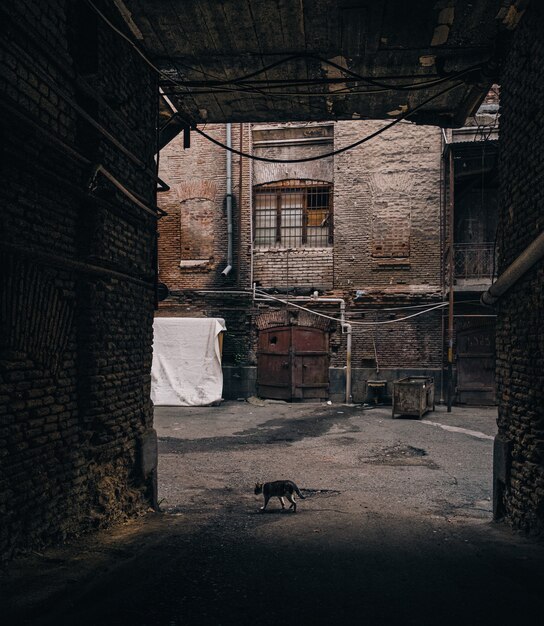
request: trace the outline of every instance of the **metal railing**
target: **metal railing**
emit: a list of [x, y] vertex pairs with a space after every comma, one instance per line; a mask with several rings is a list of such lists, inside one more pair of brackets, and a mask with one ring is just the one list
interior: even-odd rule
[[455, 278], [466, 279], [486, 279], [491, 280], [495, 266], [494, 259], [494, 246], [493, 242], [485, 242], [483, 243], [462, 243], [454, 245]]

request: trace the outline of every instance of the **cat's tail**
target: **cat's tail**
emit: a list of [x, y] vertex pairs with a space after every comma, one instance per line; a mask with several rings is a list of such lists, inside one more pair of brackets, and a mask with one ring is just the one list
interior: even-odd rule
[[299, 498], [304, 499], [305, 499], [305, 497], [301, 492], [296, 484], [294, 486], [296, 494], [297, 494]]

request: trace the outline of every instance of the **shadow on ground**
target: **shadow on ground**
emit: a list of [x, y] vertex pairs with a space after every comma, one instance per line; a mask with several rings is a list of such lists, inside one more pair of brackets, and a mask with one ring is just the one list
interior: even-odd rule
[[[541, 607], [542, 558], [535, 560], [534, 545], [510, 535], [506, 530], [487, 523], [476, 527], [445, 527], [408, 518], [388, 520], [375, 515], [361, 515], [358, 528], [336, 526], [320, 527], [317, 512], [303, 510], [296, 514], [258, 514], [252, 510], [221, 516], [192, 533], [181, 518], [171, 515], [155, 516], [153, 532], [139, 541], [116, 542], [116, 566], [97, 565], [84, 580], [73, 580], [73, 586], [34, 612], [19, 611], [15, 622], [13, 614], [6, 623], [36, 625], [75, 624], [79, 626], [128, 624], [152, 626], [256, 624], [342, 624], [399, 625], [508, 624], [520, 621], [520, 606], [526, 616]], [[265, 526], [283, 524], [282, 533], [259, 533]], [[303, 537], [295, 530], [303, 525]]]
[[345, 421], [352, 414], [356, 414], [355, 410], [351, 409], [349, 414], [343, 413], [341, 417], [326, 412], [313, 414], [309, 416], [295, 419], [270, 419], [256, 427], [245, 429], [226, 436], [191, 439], [164, 436], [159, 438], [159, 453], [164, 454], [170, 453], [179, 454], [220, 451], [224, 452], [245, 446], [256, 447], [263, 445], [292, 443], [310, 437], [319, 437], [328, 431], [334, 424]]
[[[544, 547], [490, 521], [490, 479], [494, 414], [488, 411], [435, 412], [431, 422], [390, 419], [390, 410], [363, 411], [353, 407], [251, 407], [226, 402], [226, 407], [158, 414], [160, 484], [164, 499], [163, 514], [151, 514], [115, 529], [81, 538], [66, 546], [25, 556], [0, 575], [1, 617], [9, 626], [209, 626], [293, 624], [304, 625], [339, 624], [374, 626], [502, 626], [541, 613], [541, 583], [544, 573]], [[252, 482], [258, 474], [295, 476], [306, 498], [298, 503], [297, 513], [281, 511], [276, 500], [265, 513], [258, 512], [263, 500], [252, 494]]]

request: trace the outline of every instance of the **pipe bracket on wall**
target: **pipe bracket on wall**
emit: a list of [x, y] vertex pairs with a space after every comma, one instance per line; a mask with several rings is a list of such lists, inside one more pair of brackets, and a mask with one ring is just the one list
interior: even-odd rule
[[183, 128], [183, 148], [188, 150], [191, 146], [190, 126], [187, 123]]

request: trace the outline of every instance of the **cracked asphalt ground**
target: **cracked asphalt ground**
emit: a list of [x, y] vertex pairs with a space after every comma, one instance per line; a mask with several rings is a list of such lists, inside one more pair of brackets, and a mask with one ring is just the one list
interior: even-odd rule
[[[451, 414], [441, 407], [421, 419], [392, 419], [390, 406], [365, 411], [359, 406], [269, 403], [225, 402], [220, 407], [190, 408], [156, 407], [156, 426], [159, 436], [159, 486], [162, 514], [151, 514], [118, 528], [85, 537], [66, 546], [18, 560], [1, 576], [2, 589], [11, 597], [10, 624], [151, 625], [309, 624], [426, 625], [463, 624], [467, 625], [510, 624], [540, 612], [544, 546], [491, 521], [492, 440], [496, 430], [496, 409], [455, 407]], [[298, 501], [297, 513], [281, 511], [278, 499], [272, 500], [266, 513], [259, 512], [263, 497], [253, 495], [254, 481], [293, 479], [307, 498]]]

